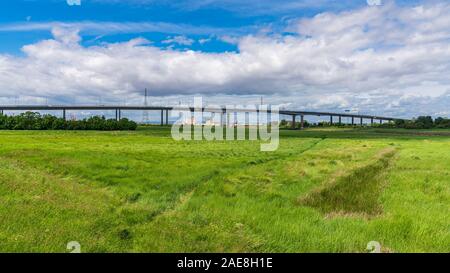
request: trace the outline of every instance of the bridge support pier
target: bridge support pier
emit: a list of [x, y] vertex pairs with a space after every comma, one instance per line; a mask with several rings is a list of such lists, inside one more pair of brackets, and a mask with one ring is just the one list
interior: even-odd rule
[[355, 125], [355, 120], [353, 119], [355, 119], [352, 115], [351, 120], [351, 124], [354, 125]]
[[332, 127], [333, 123], [333, 117], [331, 114], [330, 119], [330, 124]]
[[66, 109], [63, 109], [63, 119], [66, 120]]
[[383, 123], [383, 120], [381, 118], [380, 120], [380, 125], [384, 124]]
[[363, 126], [363, 118], [361, 116], [360, 121], [360, 126]]
[[300, 124], [301, 122], [300, 127], [302, 129], [304, 129], [304, 115], [301, 115], [301, 120]]
[[342, 125], [342, 116], [338, 116], [338, 124], [341, 125]]
[[165, 124], [168, 125], [169, 123], [169, 110], [166, 110], [166, 117]]
[[161, 116], [160, 125], [163, 126], [164, 124], [164, 112], [165, 111], [161, 110]]
[[373, 127], [374, 123], [374, 118], [371, 118], [371, 124]]
[[1, 116], [2, 115], [4, 114], [4, 110], [2, 108], [0, 111]]
[[296, 129], [296, 115], [292, 115], [292, 122], [291, 127], [292, 129]]
[[118, 113], [118, 109], [115, 109], [115, 117], [116, 121], [119, 121]]

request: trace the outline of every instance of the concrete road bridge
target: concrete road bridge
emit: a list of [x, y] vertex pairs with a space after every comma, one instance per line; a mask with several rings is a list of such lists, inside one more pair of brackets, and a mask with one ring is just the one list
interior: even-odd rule
[[[161, 125], [169, 125], [169, 111], [189, 111], [194, 112], [195, 108], [177, 107], [153, 106], [135, 106], [113, 105], [27, 105], [5, 106], [0, 106], [0, 113], [2, 114], [6, 111], [61, 111], [64, 119], [66, 119], [66, 111], [99, 111], [115, 111], [116, 119], [122, 119], [122, 111], [157, 111], [161, 113]], [[383, 123], [398, 120], [404, 120], [399, 118], [349, 113], [319, 112], [307, 111], [287, 110], [283, 109], [278, 111], [279, 115], [290, 116], [292, 119], [291, 125], [295, 128], [296, 118], [300, 117], [300, 126], [303, 127], [306, 116], [329, 117], [330, 124], [342, 124], [342, 118], [351, 118], [351, 125], [364, 124], [364, 120], [369, 121], [372, 126], [375, 122]], [[231, 110], [224, 108], [203, 108], [202, 111], [216, 113], [224, 113], [251, 112], [260, 112], [259, 110], [255, 109], [236, 108]], [[271, 109], [265, 112], [271, 113]]]

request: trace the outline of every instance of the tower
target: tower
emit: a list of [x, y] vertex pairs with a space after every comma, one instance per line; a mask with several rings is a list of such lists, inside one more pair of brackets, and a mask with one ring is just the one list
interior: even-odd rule
[[[149, 121], [149, 114], [148, 110], [144, 110], [143, 113], [143, 123], [148, 123]], [[147, 99], [148, 95], [147, 88], [145, 88], [144, 105], [144, 106], [148, 106], [148, 102]]]

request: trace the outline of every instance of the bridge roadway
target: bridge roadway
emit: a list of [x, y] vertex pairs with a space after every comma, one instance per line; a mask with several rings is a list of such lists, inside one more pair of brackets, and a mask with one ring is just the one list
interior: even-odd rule
[[[169, 111], [177, 110], [178, 111], [195, 111], [193, 107], [188, 108], [178, 107], [150, 106], [135, 106], [113, 105], [27, 105], [5, 106], [0, 106], [0, 113], [2, 114], [6, 111], [61, 111], [65, 120], [66, 116], [66, 112], [69, 111], [96, 110], [113, 110], [116, 114], [116, 119], [121, 119], [121, 111], [161, 111], [161, 125], [168, 124], [168, 115]], [[342, 124], [342, 118], [345, 117], [351, 118], [351, 124], [355, 125], [355, 119], [359, 119], [361, 126], [364, 122], [364, 119], [369, 120], [372, 126], [376, 120], [382, 123], [385, 121], [403, 120], [398, 118], [379, 116], [354, 114], [352, 113], [344, 113], [322, 112], [307, 111], [287, 110], [283, 109], [278, 111], [280, 115], [292, 116], [292, 121], [291, 123], [294, 129], [296, 122], [296, 117], [300, 115], [300, 126], [303, 128], [305, 116], [329, 116], [331, 125], [333, 123]], [[227, 108], [203, 108], [202, 111], [220, 113], [227, 113]], [[236, 108], [231, 110], [231, 112], [259, 112], [259, 110], [242, 108], [240, 109]], [[270, 113], [272, 111], [269, 110], [266, 112]], [[337, 117], [337, 121], [333, 118]]]

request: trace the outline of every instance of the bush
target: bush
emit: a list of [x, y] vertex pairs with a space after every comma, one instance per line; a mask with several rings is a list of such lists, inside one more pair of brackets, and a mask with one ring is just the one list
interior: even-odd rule
[[439, 117], [434, 120], [433, 119], [432, 117], [428, 116], [421, 116], [417, 118], [412, 120], [413, 121], [396, 120], [394, 124], [395, 128], [416, 129], [429, 129], [438, 128], [442, 129], [446, 128], [450, 128], [450, 119]]
[[448, 119], [440, 117], [435, 120], [435, 126], [438, 128], [450, 128], [450, 119]]
[[50, 115], [40, 115], [39, 113], [31, 112], [27, 112], [16, 116], [12, 116], [0, 115], [0, 130], [75, 130], [110, 130], [108, 131], [117, 130], [136, 130], [138, 124], [125, 118], [118, 121], [114, 119], [110, 119], [106, 120], [105, 117], [91, 117], [87, 119], [79, 120], [71, 120], [67, 121], [61, 118]]
[[[284, 119], [282, 120], [281, 120], [279, 125], [281, 129], [282, 128], [291, 128], [292, 126], [292, 122], [289, 122]], [[303, 123], [304, 128], [310, 127], [312, 125], [306, 120], [304, 120], [304, 125]], [[300, 128], [301, 126], [301, 122], [297, 121], [296, 120], [295, 126], [296, 128]]]

